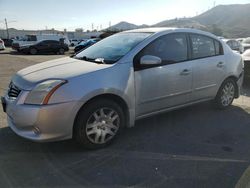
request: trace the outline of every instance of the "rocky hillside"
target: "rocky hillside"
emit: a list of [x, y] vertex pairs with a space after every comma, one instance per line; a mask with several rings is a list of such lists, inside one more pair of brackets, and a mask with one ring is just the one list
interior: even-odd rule
[[[232, 5], [220, 5], [213, 8], [197, 16], [190, 18], [186, 18], [167, 20], [161, 22], [150, 26], [151, 27], [182, 27], [195, 28], [212, 32], [218, 35], [222, 35], [226, 37], [230, 37], [234, 38], [241, 37], [246, 37], [250, 36], [250, 4], [236, 4]], [[141, 26], [126, 22], [121, 22], [107, 29], [110, 30], [118, 30], [116, 31], [135, 29], [149, 26], [145, 25], [141, 25]]]

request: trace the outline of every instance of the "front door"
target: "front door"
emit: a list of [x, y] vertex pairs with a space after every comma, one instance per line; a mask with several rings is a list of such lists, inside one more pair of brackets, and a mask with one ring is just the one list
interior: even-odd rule
[[[141, 51], [135, 58], [134, 64], [135, 66], [135, 78], [136, 100], [136, 115], [139, 116], [145, 115], [154, 112], [162, 110], [179, 105], [187, 103], [190, 99], [191, 94], [192, 90], [192, 64], [188, 61], [188, 54], [187, 41], [186, 34], [180, 33], [176, 34], [169, 34], [161, 37], [157, 39], [152, 42]], [[162, 62], [160, 65], [151, 67], [143, 67], [143, 65], [140, 65], [140, 58], [146, 55], [152, 55], [161, 58]]]

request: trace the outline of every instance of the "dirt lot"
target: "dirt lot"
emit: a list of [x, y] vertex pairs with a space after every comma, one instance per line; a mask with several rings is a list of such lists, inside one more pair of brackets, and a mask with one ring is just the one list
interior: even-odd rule
[[[96, 151], [88, 151], [84, 150], [71, 141], [39, 144], [28, 141], [17, 136], [7, 127], [5, 114], [0, 110], [0, 187], [77, 187], [81, 186], [92, 187], [193, 187], [231, 188], [237, 184], [245, 186], [250, 179], [250, 169], [248, 169], [250, 158], [250, 84], [246, 83], [243, 89], [241, 97], [235, 101], [230, 109], [223, 111], [216, 110], [208, 103], [204, 103], [139, 121], [134, 128], [124, 130], [117, 141], [107, 148]], [[17, 71], [25, 67], [44, 61], [61, 57], [63, 55], [22, 55], [11, 52], [8, 50], [0, 52], [0, 95], [3, 95], [12, 75]]]

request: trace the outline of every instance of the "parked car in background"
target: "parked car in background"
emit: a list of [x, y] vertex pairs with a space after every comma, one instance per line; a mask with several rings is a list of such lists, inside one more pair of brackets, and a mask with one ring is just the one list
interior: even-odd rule
[[245, 75], [245, 80], [246, 80], [250, 81], [250, 49], [249, 49], [245, 51], [242, 55], [244, 62], [245, 68], [244, 66], [245, 73], [244, 71]]
[[31, 45], [36, 43], [40, 41], [47, 40], [54, 40], [59, 41], [66, 44], [66, 45], [70, 45], [70, 41], [69, 41], [67, 36], [59, 34], [42, 34], [40, 35], [26, 35], [24, 38], [16, 40], [13, 40], [12, 47], [12, 49], [19, 51], [19, 48], [26, 45]]
[[29, 53], [33, 55], [37, 54], [38, 53], [48, 53], [52, 52], [62, 54], [64, 54], [64, 52], [69, 50], [69, 47], [65, 44], [62, 42], [61, 42], [54, 40], [43, 40], [45, 41], [41, 41], [34, 44], [30, 45], [21, 46], [19, 49], [20, 52], [25, 53]]
[[77, 45], [82, 41], [75, 39], [71, 39], [70, 42], [70, 46], [72, 46], [72, 47]]
[[80, 42], [74, 49], [74, 52], [77, 53], [86, 48], [94, 44], [99, 41], [101, 40], [98, 38], [95, 39], [88, 39], [90, 40]]
[[242, 43], [245, 38], [239, 38], [235, 40], [239, 41], [238, 42]]
[[232, 39], [222, 39], [231, 49], [240, 53], [243, 53], [244, 51], [244, 49], [242, 45], [239, 41]]
[[93, 149], [103, 147], [112, 142], [122, 127], [134, 127], [135, 120], [194, 104], [212, 100], [217, 107], [223, 109], [228, 108], [232, 103], [234, 99], [239, 97], [241, 85], [243, 80], [243, 61], [240, 55], [233, 52], [227, 45], [212, 34], [194, 29], [147, 28], [123, 32], [110, 36], [91, 46], [72, 57], [67, 57], [39, 64], [23, 69], [12, 77], [7, 93], [2, 99], [3, 107], [7, 114], [8, 125], [18, 135], [31, 140], [40, 142], [60, 140], [74, 138], [85, 147]]
[[245, 52], [246, 50], [250, 49], [250, 37], [247, 37], [249, 38], [245, 38], [242, 42], [242, 45], [244, 49]]
[[3, 40], [1, 38], [0, 41], [0, 50], [4, 50], [5, 49], [5, 45]]

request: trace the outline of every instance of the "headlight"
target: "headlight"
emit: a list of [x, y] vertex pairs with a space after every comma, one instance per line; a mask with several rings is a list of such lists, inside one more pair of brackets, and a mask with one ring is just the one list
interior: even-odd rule
[[27, 104], [32, 104], [43, 105], [48, 104], [50, 98], [57, 89], [64, 84], [68, 82], [65, 80], [48, 80], [39, 84], [31, 91], [30, 92], [27, 96], [24, 103]]

